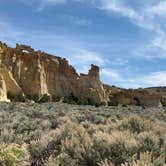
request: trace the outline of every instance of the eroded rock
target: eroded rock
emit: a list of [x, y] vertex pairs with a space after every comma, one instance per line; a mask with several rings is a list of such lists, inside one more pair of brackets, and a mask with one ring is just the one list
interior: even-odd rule
[[[71, 65], [70, 65], [66, 59], [59, 57], [50, 55], [40, 51], [36, 51], [30, 47], [25, 45], [21, 45], [17, 44], [15, 48], [9, 48], [6, 44], [0, 43], [0, 63], [5, 66], [5, 82], [7, 86], [7, 91], [13, 91], [16, 93], [20, 93], [20, 91], [26, 95], [31, 96], [37, 95], [41, 96], [45, 94], [52, 96], [61, 96], [59, 97], [69, 96], [71, 93], [78, 97], [82, 96], [87, 97], [91, 100], [92, 103], [99, 103], [107, 100], [104, 87], [100, 80], [99, 75], [99, 67], [92, 65], [87, 75], [79, 75]], [[12, 79], [7, 79], [10, 77]]]

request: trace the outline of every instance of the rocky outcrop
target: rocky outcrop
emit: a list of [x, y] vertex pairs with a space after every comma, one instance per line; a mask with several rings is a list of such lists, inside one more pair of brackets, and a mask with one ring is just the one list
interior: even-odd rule
[[3, 65], [1, 65], [0, 68], [0, 74], [2, 77], [4, 81], [7, 93], [8, 92], [10, 92], [14, 95], [20, 94], [22, 93], [23, 95], [23, 91], [22, 90], [17, 83], [13, 77], [11, 72]]
[[49, 98], [54, 97], [59, 97], [74, 96], [78, 98], [86, 98], [92, 104], [107, 102], [119, 104], [124, 105], [133, 105], [152, 106], [156, 106], [160, 105], [161, 101], [166, 105], [166, 90], [163, 90], [163, 88], [135, 89], [125, 89], [114, 87], [116, 86], [103, 85], [100, 80], [99, 73], [99, 67], [92, 64], [88, 74], [78, 74], [74, 68], [70, 65], [66, 59], [56, 56], [50, 55], [44, 52], [36, 51], [29, 46], [16, 44], [16, 48], [9, 47], [5, 44], [0, 42], [0, 101], [7, 101], [7, 94], [14, 95], [19, 95], [17, 99], [19, 100], [21, 96], [26, 96], [30, 97], [39, 96], [39, 98], [49, 96]]
[[78, 85], [79, 91], [78, 91], [80, 96], [85, 96], [91, 99], [92, 101], [92, 103], [101, 103], [99, 102], [106, 101], [107, 99], [107, 93], [106, 95], [105, 90], [102, 83], [101, 82], [99, 76], [99, 67], [94, 65], [91, 65], [91, 69], [90, 69], [88, 74], [87, 75], [83, 74], [82, 73], [78, 79]]
[[8, 101], [6, 102], [10, 101], [7, 99], [7, 91], [5, 82], [3, 77], [1, 73], [0, 75], [0, 101]]
[[154, 107], [159, 106], [161, 105], [161, 101], [163, 97], [160, 93], [155, 93], [149, 90], [145, 89], [124, 89], [113, 87], [108, 86], [104, 85], [104, 87], [107, 93], [109, 93], [109, 100], [111, 104], [115, 104], [114, 103], [122, 105], [130, 105], [147, 106], [152, 106], [150, 107], [156, 106]]
[[79, 75], [75, 70], [68, 62], [66, 59], [59, 57], [50, 55], [46, 53], [40, 51], [36, 51], [30, 47], [25, 45], [21, 45], [17, 44], [15, 48], [9, 48], [6, 44], [0, 43], [0, 64], [4, 66], [3, 70], [5, 74], [3, 75], [7, 89], [7, 91], [12, 91], [12, 93], [22, 93], [28, 96], [38, 95], [41, 96], [45, 94], [52, 96], [57, 96], [61, 97], [68, 96], [73, 93], [77, 97], [86, 97], [90, 99], [92, 103], [99, 103], [107, 100], [107, 96], [104, 89], [103, 85], [100, 80], [99, 75], [99, 68], [93, 64], [87, 75], [83, 74]]

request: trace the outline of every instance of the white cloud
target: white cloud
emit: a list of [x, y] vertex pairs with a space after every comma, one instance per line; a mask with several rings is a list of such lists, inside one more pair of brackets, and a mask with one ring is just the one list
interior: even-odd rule
[[128, 18], [132, 23], [153, 33], [152, 35], [153, 39], [151, 39], [145, 43], [144, 41], [143, 44], [139, 46], [140, 45], [136, 46], [139, 48], [135, 51], [134, 55], [139, 55], [139, 57], [150, 58], [148, 59], [158, 58], [162, 58], [162, 59], [166, 58], [166, 54], [162, 51], [166, 51], [166, 32], [165, 27], [162, 26], [165, 24], [166, 10], [166, 0], [159, 1], [155, 3], [143, 2], [147, 3], [146, 7], [135, 8], [135, 9], [126, 4], [124, 0], [100, 0], [100, 2], [98, 5], [98, 9], [106, 11], [111, 13], [112, 12], [124, 17]]
[[93, 64], [97, 65], [101, 67], [101, 66], [105, 66], [108, 61], [108, 60], [103, 57], [102, 56], [101, 54], [93, 51], [89, 51], [84, 49], [79, 49], [77, 48], [72, 51], [73, 53], [69, 58], [70, 63], [77, 68], [79, 73], [87, 73], [89, 69], [89, 67], [92, 63]]
[[146, 77], [146, 75], [143, 79], [144, 81], [142, 82], [150, 86], [161, 86], [166, 85], [166, 71], [158, 71], [160, 72], [155, 72], [150, 74], [150, 75]]
[[109, 80], [120, 81], [121, 79], [121, 77], [118, 71], [110, 68], [104, 68], [102, 69], [101, 70], [101, 74], [103, 77], [107, 77]]
[[[106, 69], [106, 71], [102, 72], [102, 78], [105, 80], [105, 83], [112, 84], [114, 84], [121, 87], [130, 88], [150, 87], [157, 86], [166, 86], [166, 71], [161, 71], [155, 72], [145, 75], [141, 75], [136, 77], [130, 76], [131, 77], [126, 77], [122, 76], [120, 72], [119, 71]], [[107, 77], [106, 81], [103, 77], [105, 76]]]
[[131, 78], [125, 80], [125, 82], [128, 82], [129, 87], [137, 88], [144, 87], [162, 86], [166, 86], [166, 71], [157, 71], [159, 72], [155, 72], [145, 75], [144, 75], [137, 77], [131, 79]]
[[159, 1], [159, 3], [155, 5], [148, 9], [147, 8], [147, 12], [151, 14], [153, 17], [156, 16], [166, 17], [166, 1], [164, 0], [163, 1]]
[[121, 2], [123, 1], [115, 0], [100, 0], [100, 6], [98, 6], [99, 9], [109, 11], [115, 12], [122, 15], [123, 16], [127, 17], [131, 19], [137, 20], [141, 19], [141, 16], [139, 15], [138, 14], [135, 10], [126, 6]]

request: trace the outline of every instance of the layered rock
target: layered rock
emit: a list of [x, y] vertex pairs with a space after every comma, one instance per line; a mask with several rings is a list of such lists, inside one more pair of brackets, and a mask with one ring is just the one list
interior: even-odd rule
[[73, 94], [78, 97], [86, 97], [90, 99], [92, 103], [99, 103], [107, 100], [107, 96], [104, 89], [99, 77], [99, 67], [92, 65], [87, 75], [83, 74], [79, 75], [75, 70], [68, 62], [66, 59], [55, 56], [50, 55], [40, 51], [36, 51], [30, 47], [25, 45], [16, 45], [16, 48], [9, 48], [6, 44], [0, 43], [0, 64], [4, 66], [3, 70], [5, 70], [5, 82], [7, 86], [7, 92], [11, 91], [14, 93], [23, 93], [30, 96], [37, 95], [41, 96], [45, 94], [59, 96], [61, 97], [68, 96], [71, 94]]

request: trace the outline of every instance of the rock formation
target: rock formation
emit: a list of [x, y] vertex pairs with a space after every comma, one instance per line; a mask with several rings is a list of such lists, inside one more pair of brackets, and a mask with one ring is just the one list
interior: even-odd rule
[[7, 94], [6, 85], [3, 77], [0, 73], [0, 101], [9, 101], [7, 98]]
[[126, 105], [130, 105], [147, 106], [152, 106], [150, 107], [156, 106], [160, 106], [161, 104], [161, 100], [163, 100], [163, 95], [160, 94], [162, 93], [156, 93], [156, 90], [155, 92], [150, 89], [124, 89], [115, 87], [107, 86], [109, 85], [104, 85], [104, 88], [107, 94], [109, 94], [109, 100], [114, 106], [114, 102], [116, 104]]
[[162, 101], [166, 106], [166, 89], [161, 88], [133, 89], [126, 89], [118, 88], [114, 86], [103, 85], [100, 80], [99, 73], [99, 67], [91, 64], [91, 68], [87, 74], [78, 74], [74, 68], [70, 65], [66, 59], [48, 54], [40, 51], [36, 51], [29, 46], [16, 44], [16, 48], [9, 47], [5, 44], [0, 42], [0, 101], [8, 101], [6, 94], [32, 97], [37, 96], [41, 98], [46, 95], [50, 97], [58, 97], [62, 98], [68, 96], [74, 96], [78, 98], [86, 98], [92, 104], [100, 103], [105, 102], [115, 103], [123, 105], [131, 105], [154, 106], [158, 106]]
[[4, 80], [6, 86], [7, 92], [11, 92], [15, 94], [21, 93], [29, 96], [37, 95], [41, 96], [45, 94], [52, 96], [57, 96], [61, 97], [68, 96], [73, 93], [77, 97], [85, 97], [89, 98], [92, 103], [99, 103], [107, 100], [107, 96], [104, 89], [103, 85], [100, 80], [99, 75], [99, 68], [93, 64], [87, 75], [83, 74], [79, 75], [71, 65], [70, 66], [66, 59], [59, 57], [50, 55], [40, 51], [36, 51], [30, 47], [25, 45], [21, 45], [17, 44], [15, 48], [9, 48], [6, 44], [0, 43], [0, 63], [1, 67], [0, 74], [3, 74]]

